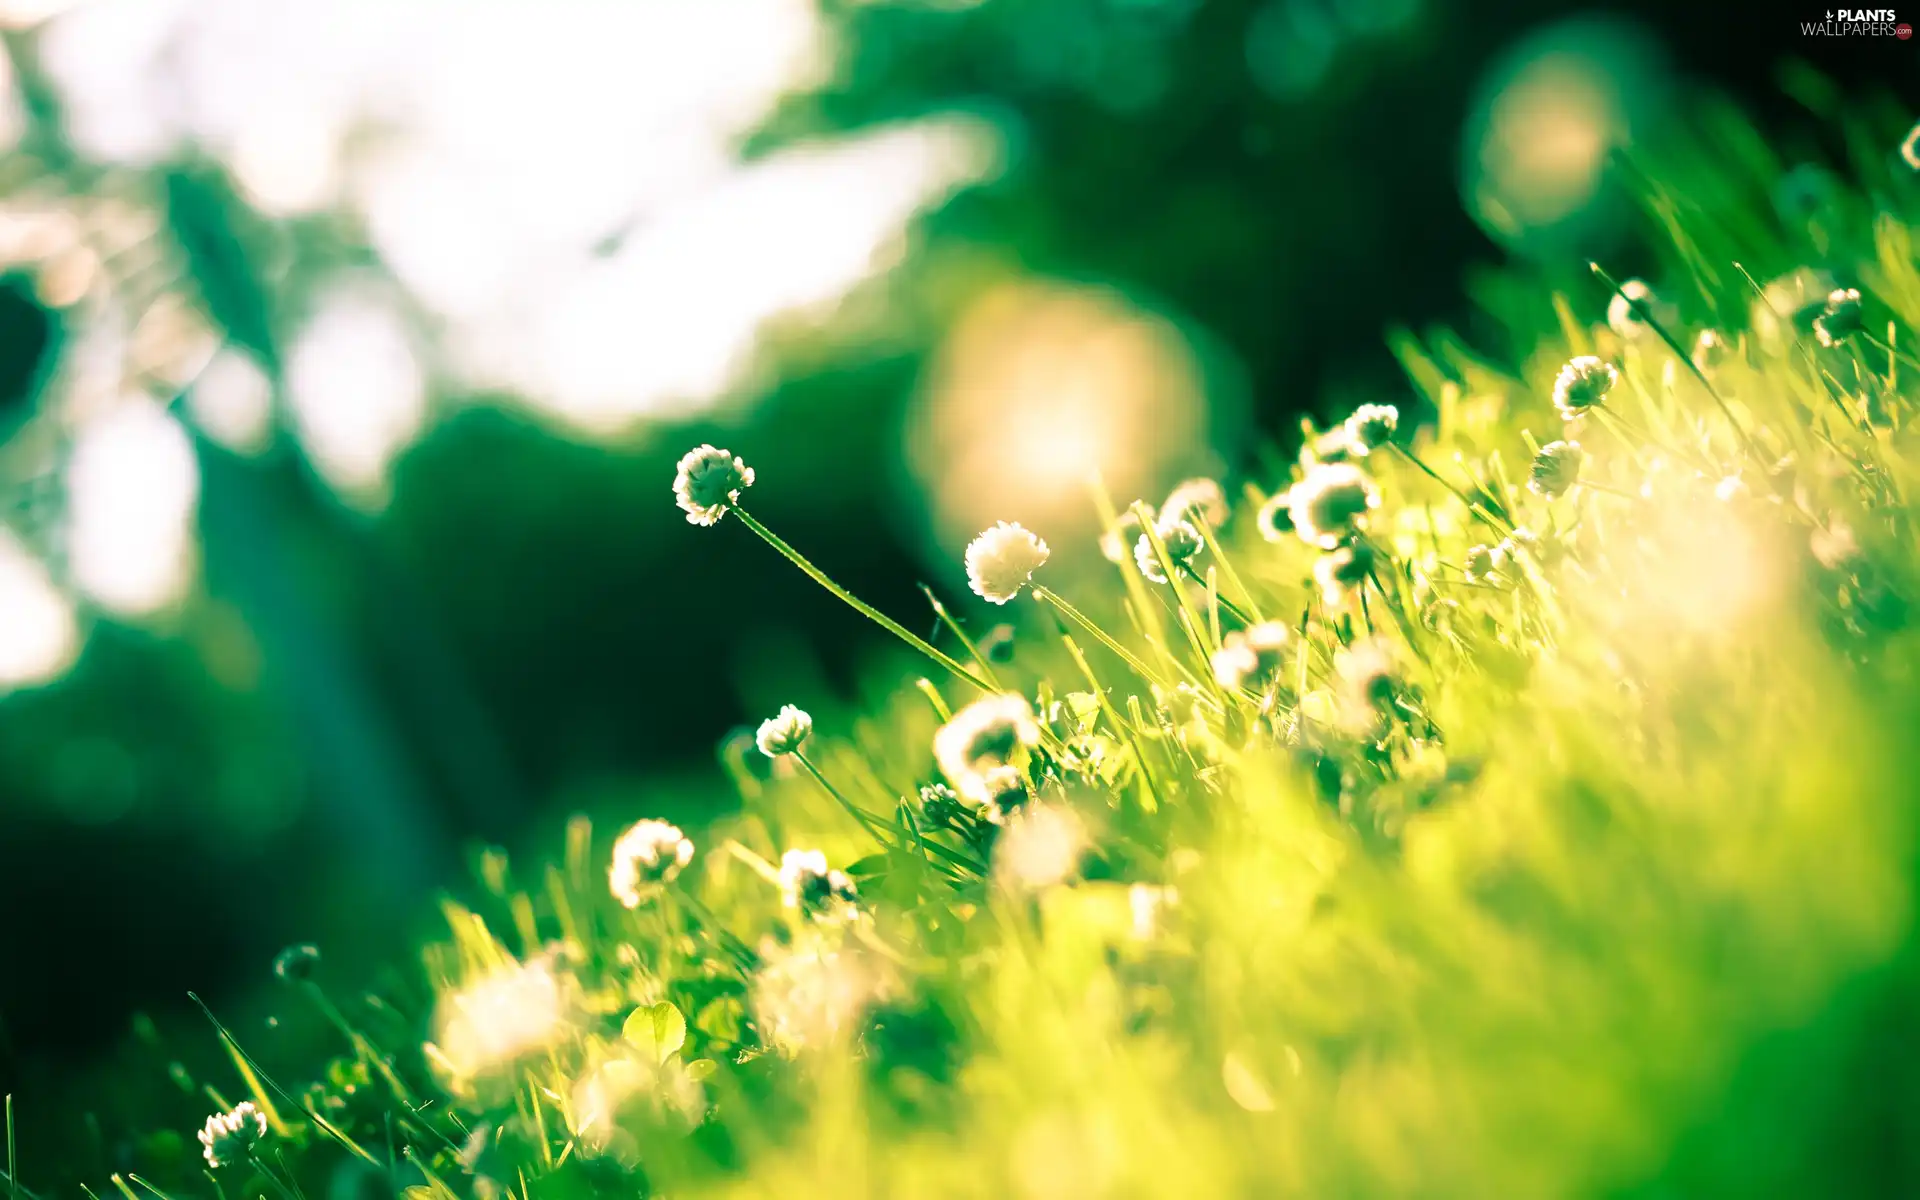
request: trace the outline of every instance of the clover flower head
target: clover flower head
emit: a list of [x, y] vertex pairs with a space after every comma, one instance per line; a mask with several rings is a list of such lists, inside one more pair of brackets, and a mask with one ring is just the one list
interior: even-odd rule
[[1292, 497], [1290, 491], [1281, 491], [1269, 497], [1256, 512], [1255, 525], [1262, 538], [1270, 542], [1278, 543], [1287, 539], [1295, 532], [1292, 519]]
[[1572, 488], [1577, 481], [1585, 459], [1585, 453], [1579, 443], [1571, 440], [1557, 440], [1544, 445], [1535, 457], [1530, 468], [1528, 486], [1530, 490], [1549, 499], [1559, 497]]
[[813, 730], [813, 721], [809, 714], [796, 706], [789, 704], [783, 706], [775, 716], [762, 722], [755, 735], [755, 741], [762, 754], [770, 758], [797, 753]]
[[244, 1101], [229, 1111], [210, 1116], [197, 1136], [203, 1148], [203, 1156], [210, 1167], [217, 1168], [250, 1156], [254, 1147], [266, 1136], [268, 1127], [266, 1118], [252, 1101]]
[[1180, 482], [1172, 489], [1158, 512], [1157, 522], [1170, 523], [1178, 520], [1203, 521], [1211, 527], [1217, 528], [1225, 524], [1230, 514], [1230, 508], [1221, 485], [1211, 478], [1197, 477]]
[[1324, 433], [1314, 436], [1310, 426], [1303, 426], [1310, 439], [1303, 446], [1300, 457], [1301, 467], [1310, 470], [1316, 466], [1348, 463], [1357, 458], [1364, 457], [1366, 452], [1364, 448], [1357, 446], [1344, 424]]
[[1295, 531], [1304, 541], [1323, 549], [1334, 549], [1369, 511], [1380, 506], [1380, 497], [1377, 489], [1366, 473], [1351, 463], [1316, 465], [1291, 491], [1290, 513]]
[[1113, 527], [1102, 533], [1100, 540], [1101, 553], [1111, 562], [1121, 565], [1127, 563], [1142, 526], [1142, 521], [1139, 510], [1143, 509], [1152, 517], [1152, 509], [1142, 501], [1136, 501], [1134, 505], [1119, 513]]
[[857, 913], [858, 891], [851, 878], [842, 870], [829, 868], [825, 853], [819, 850], [790, 849], [783, 854], [778, 876], [784, 904], [812, 918], [823, 920], [847, 919]]
[[994, 795], [986, 776], [996, 768], [1024, 766], [1026, 755], [1042, 741], [1042, 732], [1031, 706], [1024, 697], [1009, 692], [982, 697], [953, 715], [934, 736], [933, 749], [937, 765], [961, 798], [977, 806], [990, 803]]
[[674, 879], [692, 859], [696, 848], [677, 826], [657, 819], [647, 819], [634, 824], [617, 839], [613, 847], [609, 876], [610, 890], [625, 908], [633, 909]]
[[[1184, 568], [1205, 547], [1204, 539], [1194, 525], [1184, 520], [1157, 522], [1155, 530], [1165, 548], [1167, 557], [1175, 568]], [[1143, 533], [1135, 544], [1134, 552], [1136, 564], [1142, 575], [1155, 583], [1167, 584], [1168, 578], [1159, 557], [1147, 535]]]
[[1001, 521], [974, 537], [965, 552], [965, 566], [970, 588], [978, 595], [994, 604], [1004, 604], [1012, 600], [1031, 580], [1032, 574], [1049, 559], [1050, 551], [1046, 542], [1020, 524]]
[[1552, 558], [1552, 548], [1542, 541], [1541, 536], [1528, 527], [1516, 527], [1495, 548], [1499, 561], [1505, 563], [1518, 562], [1523, 554], [1537, 563], [1545, 563]]
[[712, 526], [720, 520], [730, 505], [738, 502], [740, 492], [754, 483], [754, 472], [744, 461], [725, 450], [704, 443], [681, 458], [677, 466], [673, 489], [679, 507], [686, 512], [689, 524]]
[[1827, 299], [1840, 285], [1830, 271], [1812, 267], [1800, 267], [1768, 282], [1751, 307], [1750, 325], [1755, 335], [1763, 341], [1771, 343], [1790, 336], [1814, 332], [1814, 323], [1823, 313]]
[[1650, 286], [1640, 279], [1630, 279], [1622, 284], [1609, 303], [1607, 313], [1608, 324], [1617, 335], [1629, 339], [1636, 338], [1649, 331], [1652, 326], [1642, 312], [1652, 312], [1658, 314], [1656, 297]]
[[1005, 827], [1012, 815], [1023, 810], [1031, 796], [1026, 775], [1017, 767], [1010, 765], [991, 767], [980, 777], [980, 788], [985, 797], [980, 808], [981, 815], [992, 825]]
[[1695, 368], [1703, 374], [1710, 374], [1725, 361], [1729, 348], [1725, 337], [1717, 330], [1705, 329], [1697, 336], [1691, 355], [1691, 360]]
[[1816, 336], [1822, 346], [1832, 347], [1864, 329], [1864, 322], [1860, 292], [1853, 288], [1842, 288], [1831, 291], [1819, 316], [1814, 319], [1813, 325]]
[[1602, 403], [1618, 381], [1619, 371], [1610, 363], [1589, 354], [1573, 357], [1564, 365], [1556, 378], [1553, 389], [1553, 402], [1563, 418], [1571, 419]]
[[1339, 546], [1321, 557], [1315, 564], [1314, 576], [1321, 589], [1324, 602], [1331, 608], [1340, 605], [1353, 590], [1361, 586], [1372, 575], [1376, 554], [1366, 542], [1350, 542]]
[[313, 976], [322, 955], [318, 947], [308, 942], [287, 947], [276, 957], [273, 967], [276, 977], [285, 983], [296, 984], [305, 982]]
[[785, 946], [767, 944], [761, 954], [763, 965], [750, 984], [749, 1001], [755, 1020], [770, 1045], [788, 1056], [836, 1045], [857, 1032], [864, 1015], [874, 1005], [894, 998], [902, 986], [895, 970], [880, 957], [823, 937], [810, 935]]
[[1358, 724], [1364, 723], [1368, 717], [1391, 704], [1398, 689], [1392, 656], [1383, 644], [1375, 639], [1362, 639], [1336, 654], [1335, 671], [1343, 690], [1350, 717]]
[[1396, 432], [1400, 416], [1396, 405], [1370, 403], [1359, 406], [1344, 423], [1344, 432], [1348, 441], [1357, 453], [1364, 455], [1387, 444]]
[[523, 962], [510, 961], [441, 996], [434, 1013], [435, 1034], [429, 1057], [450, 1076], [452, 1089], [461, 1093], [480, 1081], [496, 1082], [506, 1077], [515, 1064], [547, 1052], [574, 1030], [576, 987], [571, 975], [555, 969], [557, 954], [545, 953]]
[[1063, 883], [1075, 874], [1090, 843], [1085, 825], [1072, 810], [1056, 804], [1030, 806], [1008, 820], [993, 849], [993, 870], [1003, 884], [1015, 889], [1038, 891]]
[[1920, 123], [1916, 123], [1903, 140], [1900, 149], [1902, 159], [1911, 170], [1920, 171]]
[[922, 813], [928, 824], [937, 828], [957, 828], [961, 826], [967, 808], [948, 785], [938, 783], [921, 787], [918, 792]]
[[1219, 650], [1212, 656], [1211, 663], [1217, 681], [1227, 689], [1260, 688], [1276, 676], [1279, 670], [1283, 653], [1289, 641], [1289, 630], [1281, 622], [1267, 621], [1226, 635]]
[[1505, 564], [1505, 552], [1501, 547], [1479, 544], [1470, 548], [1465, 554], [1463, 568], [1466, 579], [1472, 583], [1487, 584], [1495, 581]]

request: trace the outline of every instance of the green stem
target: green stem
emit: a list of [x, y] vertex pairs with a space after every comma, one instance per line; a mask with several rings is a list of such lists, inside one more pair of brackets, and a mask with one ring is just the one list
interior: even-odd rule
[[1416, 455], [1398, 444], [1390, 442], [1392, 449], [1407, 461], [1462, 502], [1471, 514], [1503, 536], [1512, 532], [1512, 526], [1494, 515], [1478, 498], [1471, 495], [1442, 476]]
[[1232, 616], [1244, 627], [1250, 627], [1257, 622], [1226, 598], [1216, 586], [1209, 584], [1208, 580], [1195, 571], [1190, 562], [1182, 562], [1180, 567], [1189, 579], [1207, 589], [1214, 602]]
[[906, 643], [962, 679], [987, 692], [996, 690], [964, 666], [842, 588], [808, 560], [739, 506], [734, 504], [730, 509], [757, 535], [832, 594]]
[[1764, 452], [1701, 368], [1694, 362], [1691, 354], [1683, 348], [1643, 301], [1627, 296], [1616, 282], [1596, 263], [1589, 262], [1591, 270], [1619, 296], [1627, 301], [1634, 313], [1653, 330], [1703, 386], [1718, 406], [1731, 427], [1757, 464], [1767, 462]]
[[1106, 633], [1070, 603], [1046, 587], [1035, 585], [1034, 590], [1036, 597], [1048, 603], [1064, 616], [1089, 633], [1120, 658], [1140, 677], [1150, 683], [1165, 687], [1167, 682], [1133, 654]]

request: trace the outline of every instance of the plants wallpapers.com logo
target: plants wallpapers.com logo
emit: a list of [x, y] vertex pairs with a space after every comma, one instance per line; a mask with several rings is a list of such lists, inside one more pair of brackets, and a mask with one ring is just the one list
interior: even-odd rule
[[1903, 41], [1912, 38], [1912, 26], [1900, 21], [1894, 9], [1845, 9], [1826, 10], [1822, 19], [1800, 22], [1803, 36], [1846, 37], [1892, 37]]

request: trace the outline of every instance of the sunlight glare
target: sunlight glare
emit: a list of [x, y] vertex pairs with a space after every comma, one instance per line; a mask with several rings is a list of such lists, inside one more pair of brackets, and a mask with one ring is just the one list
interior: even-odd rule
[[106, 609], [131, 616], [154, 612], [179, 600], [191, 579], [193, 563], [192, 529], [199, 488], [198, 465], [189, 439], [177, 422], [155, 403], [143, 397], [128, 400], [86, 422], [80, 432], [67, 473], [70, 568], [76, 585]]

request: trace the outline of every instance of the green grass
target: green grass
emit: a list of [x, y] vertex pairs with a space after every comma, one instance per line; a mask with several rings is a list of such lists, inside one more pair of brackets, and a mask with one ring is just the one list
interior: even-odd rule
[[[892, 628], [947, 671], [899, 681], [892, 703], [856, 721], [820, 721], [797, 756], [736, 758], [741, 815], [693, 836], [691, 864], [628, 910], [607, 886], [614, 834], [576, 821], [555, 864], [517, 875], [496, 855], [424, 961], [433, 997], [350, 1003], [299, 979], [288, 994], [337, 1028], [338, 1058], [295, 1082], [258, 1067], [223, 1029], [233, 1071], [205, 1095], [212, 1107], [252, 1098], [272, 1127], [248, 1158], [208, 1173], [183, 1129], [99, 1194], [329, 1194], [342, 1180], [413, 1195], [1492, 1196], [1885, 1195], [1920, 1189], [1914, 954], [1916, 647], [1905, 616], [1914, 588], [1920, 274], [1910, 236], [1920, 184], [1894, 154], [1899, 128], [1848, 129], [1856, 183], [1789, 220], [1757, 203], [1782, 173], [1763, 145], [1727, 124], [1672, 161], [1626, 164], [1657, 234], [1655, 292], [1674, 313], [1628, 337], [1607, 327], [1605, 275], [1560, 293], [1503, 285], [1518, 363], [1491, 365], [1447, 337], [1395, 339], [1430, 420], [1406, 397], [1392, 441], [1351, 457], [1380, 496], [1334, 552], [1255, 526], [1262, 501], [1314, 474], [1238, 481], [1188, 569], [1150, 525], [1147, 554], [1176, 584], [1151, 583], [1128, 562], [1103, 579], [1036, 577], [1010, 606], [1023, 633], [1013, 658], [996, 662], [944, 607], [946, 650]], [[1768, 279], [1816, 262], [1864, 294], [1858, 332], [1753, 318]], [[935, 764], [936, 733], [990, 691], [1022, 696], [1039, 721], [993, 726], [973, 771]], [[1553, 405], [1554, 375], [1574, 355], [1597, 355], [1620, 372], [1603, 403], [1567, 425]], [[782, 902], [782, 855], [814, 846], [847, 878], [820, 880], [820, 916]], [[1586, 450], [1577, 482], [1553, 499], [1526, 488], [1537, 447], [1569, 437]], [[776, 535], [780, 514], [756, 507], [702, 536], [761, 536], [858, 607]], [[1286, 626], [1284, 646], [1219, 672], [1222, 646], [1261, 619]], [[1344, 550], [1349, 587], [1324, 589], [1315, 564]], [[1719, 359], [1696, 369], [1690, 351], [1706, 328], [1725, 339]]]

